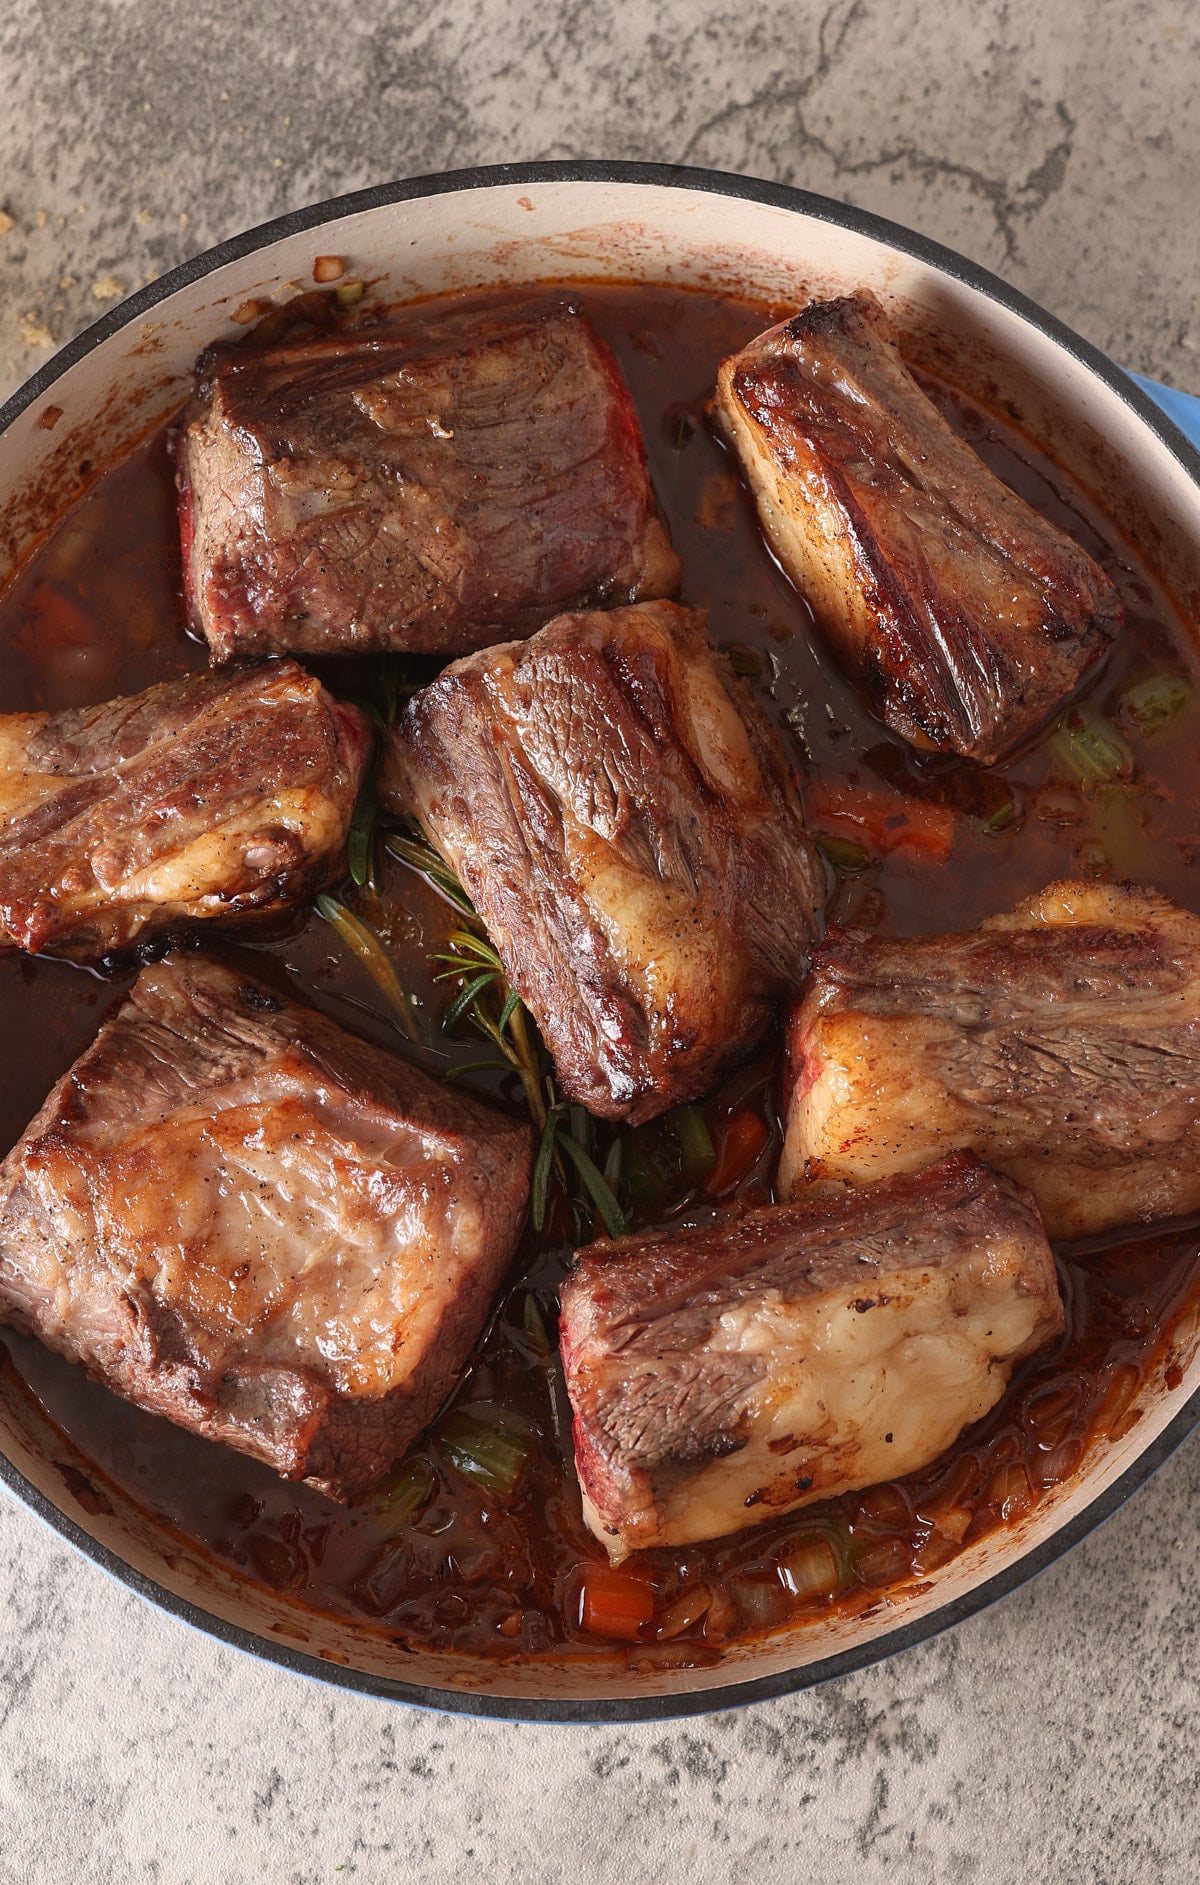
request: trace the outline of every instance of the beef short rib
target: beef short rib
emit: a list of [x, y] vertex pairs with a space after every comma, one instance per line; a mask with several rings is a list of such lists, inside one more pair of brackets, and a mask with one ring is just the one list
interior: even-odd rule
[[455, 663], [410, 702], [386, 750], [379, 781], [384, 804], [414, 813], [462, 879], [503, 960], [506, 972], [543, 1031], [563, 1092], [600, 1116], [643, 1120], [704, 1092], [769, 1032], [777, 1004], [802, 980], [825, 881], [781, 747], [751, 693], [709, 641], [700, 612], [663, 602], [559, 618], [528, 642], [497, 647]]
[[786, 1196], [827, 1178], [855, 1183], [914, 1170], [954, 1148], [970, 1147], [1034, 1191], [1051, 1236], [1076, 1237], [1200, 1209], [1200, 921], [1149, 890], [1061, 881], [969, 934], [892, 939], [853, 933], [831, 934], [822, 946], [789, 1026], [790, 1098], [780, 1182]]
[[822, 631], [883, 722], [916, 746], [991, 763], [1024, 740], [1057, 709], [1106, 649], [1124, 617], [1114, 584], [1084, 550], [995, 477], [938, 412], [903, 363], [874, 297], [862, 294], [817, 303], [756, 339], [720, 367], [715, 415], [740, 456], [770, 545], [813, 608]]
[[399, 1457], [440, 1406], [476, 1342], [523, 1225], [532, 1152], [530, 1131], [224, 964], [187, 954], [146, 967], [129, 998], [56, 1088], [0, 1170], [0, 1318], [32, 1333], [137, 1405], [343, 1497], [363, 1487]]
[[559, 302], [528, 311], [471, 312], [259, 349], [224, 349], [201, 360], [199, 389], [176, 441], [185, 572], [192, 616], [219, 663], [239, 652], [367, 653], [383, 649], [456, 654], [532, 630], [569, 605], [671, 595], [679, 583], [680, 568], [654, 504], [636, 412], [616, 363], [577, 306]]
[[212, 918], [224, 923], [287, 909], [343, 873], [348, 827], [371, 743], [366, 718], [357, 708], [335, 700], [295, 662], [285, 661], [163, 682], [138, 695], [52, 715], [33, 713], [0, 717], [0, 944], [91, 960], [168, 930]]
[[1000, 1399], [1016, 1362], [1058, 1335], [1065, 1324], [1053, 1259], [1031, 1196], [969, 1155], [960, 1153], [923, 1172], [822, 1200], [764, 1207], [726, 1224], [593, 1245], [580, 1253], [562, 1291], [561, 1345], [574, 1422], [575, 1453], [588, 1522], [616, 1560], [638, 1547], [683, 1545], [731, 1533], [805, 1504], [909, 1473], [930, 1464]]

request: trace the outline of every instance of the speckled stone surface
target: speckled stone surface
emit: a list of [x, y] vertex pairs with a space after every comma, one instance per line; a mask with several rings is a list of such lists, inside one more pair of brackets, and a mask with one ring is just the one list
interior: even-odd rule
[[[311, 1685], [226, 1650], [152, 1611], [72, 1554], [20, 1507], [0, 1501], [0, 1885], [88, 1881], [207, 1885], [344, 1879], [520, 1883], [636, 1878], [725, 1884], [1110, 1885], [1194, 1881], [1200, 1868], [1200, 1439], [1193, 1440], [1107, 1528], [1033, 1585], [941, 1640], [819, 1693], [671, 1727], [557, 1730], [421, 1715]], [[879, 0], [630, 6], [619, 0], [326, 0], [248, 7], [225, 0], [9, 0], [0, 10], [0, 390], [6, 391], [119, 295], [208, 244], [292, 206], [382, 179], [465, 164], [556, 155], [686, 160], [802, 183], [914, 224], [996, 268], [1131, 366], [1199, 391], [1200, 10], [1188, 0]]]

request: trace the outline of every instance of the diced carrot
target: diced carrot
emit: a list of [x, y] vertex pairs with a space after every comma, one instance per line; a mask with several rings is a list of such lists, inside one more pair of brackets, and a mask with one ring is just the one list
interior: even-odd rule
[[44, 580], [36, 585], [13, 643], [25, 654], [40, 686], [38, 703], [52, 709], [81, 705], [104, 696], [119, 671], [119, 655], [113, 636], [85, 607]]
[[845, 781], [813, 781], [805, 794], [809, 820], [815, 827], [855, 837], [881, 857], [900, 851], [928, 863], [940, 863], [949, 856], [955, 840], [957, 819], [953, 809], [935, 801], [857, 786]]
[[103, 631], [97, 622], [82, 606], [47, 582], [40, 581], [35, 588], [29, 604], [29, 614], [33, 619], [33, 636], [39, 645], [65, 649], [91, 645], [103, 636]]
[[624, 1641], [636, 1641], [641, 1628], [652, 1620], [654, 1612], [654, 1596], [652, 1586], [644, 1572], [590, 1562], [583, 1569], [580, 1587], [580, 1621], [582, 1628], [591, 1634]]
[[717, 1161], [705, 1182], [704, 1189], [709, 1195], [716, 1196], [727, 1190], [752, 1169], [763, 1151], [769, 1137], [769, 1129], [761, 1114], [751, 1107], [741, 1107], [717, 1132]]

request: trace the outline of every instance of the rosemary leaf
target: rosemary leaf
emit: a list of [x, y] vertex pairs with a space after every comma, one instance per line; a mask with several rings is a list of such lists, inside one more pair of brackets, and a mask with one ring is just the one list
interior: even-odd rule
[[392, 831], [387, 835], [386, 846], [393, 858], [424, 875], [433, 887], [465, 915], [474, 918], [476, 913], [467, 892], [441, 856], [423, 837], [415, 837]]
[[604, 1177], [615, 1196], [622, 1172], [624, 1146], [620, 1136], [615, 1136], [609, 1148], [604, 1165]]
[[609, 1184], [590, 1156], [574, 1138], [566, 1135], [558, 1137], [558, 1144], [575, 1165], [577, 1171], [610, 1235], [614, 1237], [624, 1235], [627, 1229], [625, 1217]]
[[322, 893], [316, 900], [317, 911], [332, 926], [343, 941], [360, 960], [393, 1009], [395, 1018], [408, 1038], [415, 1043], [419, 1042], [419, 1035], [410, 1000], [400, 984], [395, 968], [378, 937], [363, 921], [336, 898]]
[[470, 1009], [484, 989], [490, 986], [496, 979], [495, 972], [487, 969], [469, 980], [451, 1004], [442, 1021], [443, 1031], [450, 1032], [466, 1012]]
[[444, 1081], [449, 1082], [471, 1073], [482, 1071], [495, 1071], [510, 1075], [513, 1071], [512, 1065], [505, 1060], [484, 1057], [479, 1059], [455, 1065], [445, 1071], [442, 1076]]
[[534, 1229], [539, 1232], [544, 1228], [548, 1191], [558, 1136], [558, 1113], [552, 1110], [547, 1113], [533, 1169], [531, 1185], [531, 1217]]
[[349, 828], [347, 842], [347, 864], [352, 881], [358, 886], [368, 885], [375, 889], [375, 837], [378, 813], [378, 800], [373, 776], [368, 775], [358, 796]]

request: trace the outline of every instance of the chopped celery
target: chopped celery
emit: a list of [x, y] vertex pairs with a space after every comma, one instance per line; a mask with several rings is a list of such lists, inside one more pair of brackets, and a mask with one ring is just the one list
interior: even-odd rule
[[1085, 786], [1092, 786], [1128, 776], [1133, 770], [1133, 757], [1127, 744], [1109, 721], [1092, 709], [1071, 708], [1059, 721], [1048, 737], [1047, 747], [1053, 760], [1060, 769]]
[[375, 1502], [377, 1509], [399, 1525], [419, 1514], [429, 1503], [436, 1488], [436, 1476], [430, 1462], [418, 1453], [409, 1457], [387, 1478], [379, 1489]]
[[529, 1345], [540, 1359], [547, 1359], [552, 1353], [552, 1345], [538, 1299], [530, 1290], [525, 1296], [522, 1315], [524, 1331]]
[[688, 1185], [701, 1185], [717, 1160], [709, 1128], [699, 1107], [691, 1104], [674, 1107], [665, 1120], [679, 1145], [681, 1156], [681, 1176]]
[[762, 664], [760, 658], [744, 645], [737, 643], [726, 643], [723, 650], [735, 674], [742, 678], [753, 679], [760, 678], [762, 671]]
[[667, 1178], [656, 1162], [635, 1139], [628, 1139], [624, 1144], [621, 1177], [624, 1188], [632, 1204], [643, 1209], [651, 1209], [665, 1201], [671, 1188]]
[[850, 839], [825, 833], [817, 833], [814, 838], [818, 848], [837, 873], [842, 876], [858, 875], [870, 868], [874, 860], [870, 852], [862, 845]]
[[451, 1463], [461, 1472], [505, 1496], [513, 1493], [527, 1462], [530, 1450], [528, 1437], [498, 1410], [481, 1405], [474, 1410], [463, 1408], [449, 1414], [437, 1430], [438, 1440]]
[[1167, 673], [1150, 677], [1128, 688], [1123, 695], [1121, 702], [1122, 713], [1144, 737], [1153, 735], [1187, 708], [1194, 698], [1193, 687], [1183, 675]]
[[1008, 798], [992, 807], [981, 820], [981, 831], [987, 835], [995, 835], [1009, 828], [1017, 818], [1018, 809], [1014, 799]]

